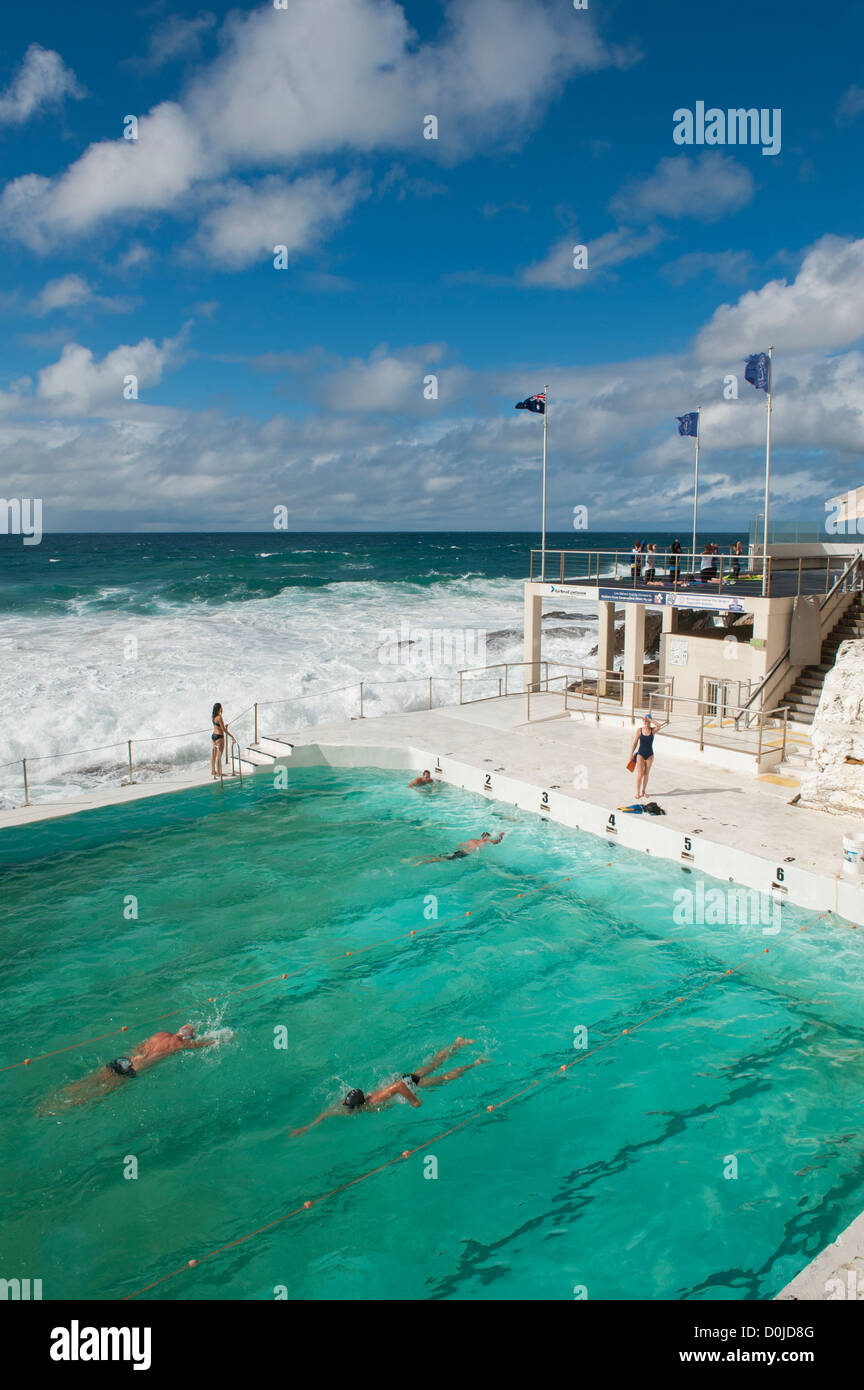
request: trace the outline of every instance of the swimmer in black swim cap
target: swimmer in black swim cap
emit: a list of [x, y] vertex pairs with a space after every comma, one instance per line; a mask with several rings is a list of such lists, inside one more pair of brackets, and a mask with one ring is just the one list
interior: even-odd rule
[[463, 1047], [474, 1044], [474, 1040], [460, 1037], [451, 1045], [438, 1052], [429, 1062], [412, 1073], [405, 1073], [397, 1080], [365, 1094], [358, 1088], [351, 1088], [342, 1100], [330, 1106], [308, 1125], [291, 1132], [292, 1137], [299, 1136], [331, 1115], [362, 1109], [381, 1109], [400, 1096], [417, 1109], [422, 1103], [416, 1094], [418, 1088], [439, 1086], [460, 1077], [468, 1070], [485, 1059], [478, 1057], [470, 1064], [462, 1066], [440, 1076], [432, 1075], [448, 1058]]
[[126, 1057], [118, 1057], [109, 1064], [111, 1070], [119, 1076], [126, 1077], [136, 1077], [137, 1074], [130, 1058]]

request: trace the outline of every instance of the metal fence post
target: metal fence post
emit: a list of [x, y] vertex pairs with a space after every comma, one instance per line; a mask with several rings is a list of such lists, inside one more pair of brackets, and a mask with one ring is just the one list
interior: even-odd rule
[[258, 702], [255, 702], [254, 707], [254, 743], [257, 745], [259, 737], [258, 712]]
[[762, 739], [762, 734], [765, 716], [764, 713], [760, 713], [759, 718], [759, 727], [757, 749], [757, 773], [760, 769], [761, 765]]
[[432, 685], [433, 679], [430, 675], [429, 680], [429, 710], [431, 711], [433, 707], [433, 687]]
[[132, 752], [132, 741], [131, 739], [127, 741], [128, 743], [129, 786], [134, 784], [134, 776]]
[[27, 760], [25, 757], [22, 761], [23, 774], [25, 797], [25, 806], [30, 806], [29, 788], [27, 766]]
[[359, 686], [360, 708], [360, 719], [364, 719], [364, 682], [361, 681]]
[[704, 701], [700, 702], [702, 707], [700, 713], [699, 751], [703, 751], [704, 747], [704, 722], [705, 716]]

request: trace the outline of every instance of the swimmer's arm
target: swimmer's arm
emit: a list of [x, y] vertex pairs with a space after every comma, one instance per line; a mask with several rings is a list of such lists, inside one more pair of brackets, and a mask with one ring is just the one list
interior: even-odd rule
[[407, 1099], [414, 1108], [418, 1108], [423, 1104], [420, 1100], [404, 1082], [400, 1082], [394, 1091], [394, 1094], [398, 1094]]
[[313, 1121], [306, 1125], [290, 1132], [290, 1137], [297, 1137], [304, 1134], [309, 1130], [319, 1124], [326, 1118], [341, 1112], [343, 1108], [341, 1102], [332, 1105], [319, 1114]]
[[183, 1044], [184, 1049], [195, 1049], [215, 1045], [218, 1040], [214, 1038], [201, 1038], [203, 1039], [191, 1040]]
[[503, 840], [505, 832], [501, 832], [499, 835], [491, 840], [491, 844], [498, 844]]

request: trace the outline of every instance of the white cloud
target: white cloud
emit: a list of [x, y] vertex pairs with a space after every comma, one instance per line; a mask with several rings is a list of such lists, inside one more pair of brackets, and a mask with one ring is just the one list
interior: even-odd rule
[[84, 277], [73, 273], [47, 282], [31, 304], [30, 311], [40, 318], [52, 312], [88, 307], [110, 312], [128, 312], [133, 306], [131, 301], [123, 297], [110, 297], [98, 295]]
[[438, 378], [438, 399], [446, 399], [450, 408], [462, 396], [470, 374], [458, 367], [443, 369], [439, 365], [446, 352], [443, 344], [428, 344], [392, 352], [384, 345], [380, 345], [366, 359], [357, 358], [331, 369], [323, 380], [322, 397], [328, 407], [338, 411], [363, 413], [386, 412], [425, 416], [428, 422], [440, 415], [440, 407], [424, 397], [424, 379], [432, 373]]
[[692, 160], [686, 155], [669, 156], [660, 160], [654, 172], [645, 179], [634, 179], [623, 186], [610, 202], [610, 208], [618, 218], [648, 220], [661, 216], [675, 219], [690, 217], [705, 221], [712, 221], [728, 213], [736, 211], [751, 201], [755, 191], [754, 179], [749, 170], [733, 158], [713, 153], [706, 153]]
[[[521, 280], [524, 285], [561, 289], [579, 289], [595, 285], [598, 278], [623, 262], [641, 257], [654, 249], [662, 239], [662, 233], [655, 227], [636, 233], [625, 227], [621, 227], [583, 243], [577, 233], [570, 234], [558, 241], [550, 250], [544, 259], [529, 266], [522, 272]], [[587, 268], [574, 269], [574, 248], [581, 244], [587, 245]]]
[[340, 181], [327, 174], [317, 174], [290, 183], [277, 176], [270, 176], [252, 187], [235, 181], [219, 188], [220, 203], [201, 218], [194, 252], [222, 269], [237, 269], [265, 256], [272, 257], [275, 245], [285, 245], [290, 256], [304, 251], [338, 223], [363, 195], [362, 182], [351, 175]]
[[[340, 151], [406, 150], [444, 162], [521, 139], [572, 74], [633, 61], [633, 53], [609, 48], [599, 39], [589, 14], [575, 14], [551, 0], [450, 0], [441, 34], [419, 45], [397, 0], [294, 0], [287, 10], [264, 7], [228, 15], [221, 34], [222, 52], [192, 79], [181, 102], [164, 102], [140, 119], [138, 141], [108, 140], [94, 144], [57, 179], [25, 174], [7, 186], [0, 201], [0, 225], [34, 249], [45, 250], [60, 237], [86, 233], [107, 219], [182, 208], [192, 188], [249, 168], [277, 171]], [[423, 118], [431, 114], [439, 119], [439, 140], [423, 139]]]
[[808, 251], [793, 282], [782, 279], [771, 280], [759, 290], [746, 292], [735, 305], [721, 305], [698, 337], [697, 346], [701, 357], [718, 359], [766, 349], [770, 344], [787, 353], [816, 349], [835, 350], [852, 344], [864, 335], [864, 239], [855, 240], [826, 235]]
[[[377, 348], [367, 356], [339, 360], [321, 349], [272, 355], [248, 365], [296, 375], [290, 391], [324, 406], [293, 417], [278, 413], [265, 420], [159, 406], [158, 382], [183, 358], [181, 333], [175, 341], [118, 347], [100, 359], [76, 343], [40, 374], [35, 392], [25, 380], [0, 397], [0, 469], [50, 501], [52, 517], [98, 526], [101, 517], [140, 527], [168, 519], [175, 525], [269, 526], [274, 504], [300, 498], [298, 525], [499, 527], [516, 530], [537, 513], [538, 422], [513, 408], [515, 402], [548, 380], [554, 435], [550, 434], [550, 526], [565, 528], [572, 514], [574, 477], [593, 526], [637, 525], [640, 507], [649, 505], [655, 524], [686, 528], [692, 485], [692, 442], [677, 436], [675, 416], [702, 405], [705, 525], [718, 528], [760, 508], [764, 458], [764, 397], [742, 384], [740, 401], [723, 400], [723, 377], [732, 369], [742, 378], [745, 353], [765, 343], [720, 340], [696, 354], [684, 343], [679, 354], [573, 368], [529, 360], [497, 373], [453, 366], [442, 343]], [[857, 484], [864, 445], [864, 353], [806, 345], [779, 354], [775, 384], [773, 486], [778, 516], [821, 513], [822, 500]], [[812, 247], [801, 270], [806, 280], [829, 254], [835, 259], [831, 283], [855, 245], [835, 238]], [[122, 377], [133, 371], [142, 381], [141, 401], [122, 401]], [[423, 377], [432, 371], [440, 378], [438, 400], [423, 399]], [[849, 298], [864, 304], [853, 276]], [[801, 274], [782, 294], [800, 293]]]
[[21, 125], [47, 107], [57, 106], [67, 97], [78, 99], [85, 95], [73, 72], [64, 63], [60, 55], [33, 43], [27, 50], [20, 66], [6, 90], [0, 96], [0, 125]]
[[844, 93], [838, 105], [837, 111], [838, 121], [850, 121], [856, 118], [864, 109], [864, 89], [854, 84]]
[[132, 65], [145, 71], [155, 70], [171, 62], [200, 54], [202, 37], [215, 27], [217, 22], [215, 14], [203, 12], [196, 17], [188, 19], [179, 15], [172, 15], [155, 28], [149, 38], [147, 54], [143, 59], [134, 61]]
[[142, 339], [138, 344], [118, 346], [98, 362], [91, 350], [76, 343], [66, 344], [59, 360], [39, 372], [35, 396], [38, 403], [49, 408], [57, 417], [70, 416], [110, 415], [134, 410], [133, 403], [124, 399], [124, 379], [133, 374], [137, 379], [139, 392], [160, 382], [166, 364], [176, 359], [184, 334], [158, 345], [150, 339]]
[[685, 254], [664, 266], [662, 273], [672, 284], [679, 285], [705, 274], [712, 274], [717, 280], [730, 283], [742, 283], [748, 279], [753, 272], [753, 261], [749, 252], [728, 250], [723, 252], [705, 252], [699, 251]]
[[67, 236], [86, 233], [104, 219], [172, 208], [188, 190], [192, 182], [216, 169], [202, 145], [199, 131], [179, 105], [165, 101], [139, 121], [138, 140], [107, 140], [94, 144], [57, 180], [26, 174], [7, 185], [0, 200], [0, 220], [8, 231], [36, 250], [45, 250], [60, 235]]

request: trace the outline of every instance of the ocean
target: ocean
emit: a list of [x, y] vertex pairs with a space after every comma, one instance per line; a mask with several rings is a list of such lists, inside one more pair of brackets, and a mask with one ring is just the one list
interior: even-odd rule
[[[356, 682], [368, 682], [363, 706], [367, 716], [428, 704], [428, 677], [432, 675], [435, 704], [458, 698], [459, 667], [522, 659], [522, 587], [536, 533], [272, 533], [45, 535], [40, 546], [24, 546], [18, 537], [0, 537], [0, 783], [0, 805], [17, 804], [22, 798], [21, 759], [27, 757], [33, 797], [76, 795], [105, 780], [116, 783], [126, 752], [105, 746], [135, 741], [136, 776], [158, 776], [172, 765], [193, 764], [208, 756], [211, 704], [221, 701], [228, 721], [255, 702], [298, 700], [267, 718], [270, 733], [357, 714]], [[590, 607], [571, 600], [545, 606], [544, 658], [592, 665], [597, 623]], [[548, 548], [629, 550], [634, 532], [572, 532], [548, 536]], [[675, 538], [672, 532], [649, 535], [661, 548]], [[236, 731], [248, 742], [252, 725], [247, 715]], [[728, 535], [711, 536], [725, 547]]]

